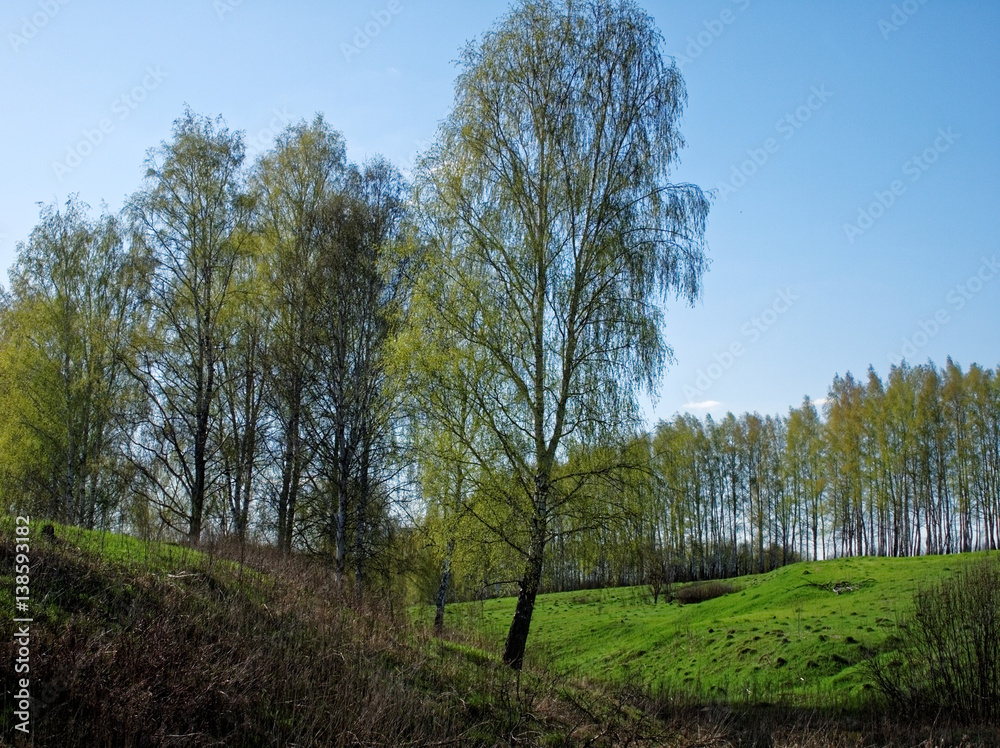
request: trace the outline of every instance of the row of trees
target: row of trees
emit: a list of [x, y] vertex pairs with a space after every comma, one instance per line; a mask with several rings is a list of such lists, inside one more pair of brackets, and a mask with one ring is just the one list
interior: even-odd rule
[[286, 551], [297, 545], [330, 551], [340, 577], [352, 560], [359, 583], [376, 548], [386, 540], [389, 489], [396, 463], [386, 458], [395, 437], [396, 392], [385, 376], [385, 348], [398, 324], [406, 259], [400, 248], [405, 195], [401, 175], [378, 157], [359, 167], [346, 161], [343, 139], [320, 118], [289, 127], [255, 164], [245, 164], [242, 135], [189, 111], [175, 123], [172, 141], [150, 152], [145, 183], [119, 215], [93, 219], [76, 199], [43, 209], [40, 223], [22, 246], [3, 305], [2, 384], [5, 497], [59, 519], [88, 527], [118, 525], [146, 534], [169, 529], [197, 543], [206, 526], [244, 539], [252, 526], [269, 534]]
[[[945, 365], [893, 366], [885, 382], [871, 369], [863, 382], [848, 374], [833, 380], [821, 414], [808, 398], [785, 416], [727, 415], [719, 420], [682, 414], [621, 446], [613, 460], [589, 450], [573, 453], [559, 469], [570, 476], [594, 459], [620, 466], [577, 502], [577, 514], [560, 520], [547, 556], [543, 587], [553, 590], [718, 578], [767, 571], [792, 561], [854, 555], [911, 555], [995, 549], [1000, 545], [1000, 371], [972, 365], [966, 371], [949, 359]], [[464, 558], [459, 593], [469, 596], [502, 591], [513, 562], [502, 554], [477, 552]], [[467, 547], [480, 549], [478, 522], [455, 509], [464, 506], [468, 514], [480, 511], [474, 501], [432, 507], [431, 524], [443, 538], [445, 517], [454, 515], [452, 534], [465, 537]]]
[[[152, 154], [147, 184], [118, 216], [91, 217], [79, 201], [43, 208], [38, 226], [20, 250], [3, 303], [0, 357], [4, 498], [66, 522], [152, 533], [174, 530], [196, 542], [206, 525], [216, 532], [324, 551], [341, 577], [352, 560], [356, 581], [401, 532], [432, 562], [424, 572], [442, 617], [447, 599], [510, 592], [531, 552], [531, 530], [537, 523], [528, 444], [512, 446], [504, 420], [516, 413], [530, 426], [531, 400], [519, 393], [503, 358], [474, 355], [473, 344], [495, 347], [513, 360], [531, 345], [504, 340], [514, 326], [498, 312], [493, 331], [481, 322], [438, 324], [441, 313], [483, 315], [483, 306], [452, 298], [440, 286], [466, 290], [475, 277], [447, 278], [467, 266], [448, 263], [439, 243], [419, 251], [403, 230], [407, 207], [399, 174], [381, 159], [359, 168], [345, 162], [343, 143], [321, 118], [290, 127], [254, 166], [241, 173], [239, 136], [189, 112], [175, 126], [175, 139]], [[885, 382], [870, 368], [866, 380], [837, 376], [820, 413], [808, 398], [784, 417], [729, 414], [719, 421], [683, 414], [645, 434], [605, 431], [598, 438], [570, 440], [552, 456], [548, 481], [553, 488], [537, 588], [558, 589], [721, 577], [763, 571], [800, 558], [963, 552], [1000, 544], [1000, 372], [973, 365], [966, 371], [949, 359], [945, 366], [893, 366]]]

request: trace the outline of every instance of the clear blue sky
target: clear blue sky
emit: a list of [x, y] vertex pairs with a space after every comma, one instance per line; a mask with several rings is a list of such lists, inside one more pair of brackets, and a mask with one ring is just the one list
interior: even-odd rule
[[[681, 0], [644, 3], [665, 36], [664, 53], [678, 57], [690, 97], [681, 128], [688, 142], [675, 177], [717, 191], [707, 230], [712, 264], [701, 299], [693, 309], [669, 305], [667, 335], [676, 357], [661, 386], [651, 420], [682, 411], [784, 413], [805, 395], [822, 398], [835, 372], [863, 375], [870, 363], [884, 376], [894, 354], [918, 361], [1000, 364], [1000, 266], [1000, 208], [1000, 3], [965, 0], [804, 2], [800, 0]], [[344, 134], [353, 160], [382, 152], [406, 170], [430, 139], [451, 103], [457, 51], [507, 10], [507, 2], [266, 2], [262, 0], [173, 0], [168, 3], [116, 3], [103, 0], [6, 0], [0, 18], [0, 82], [4, 104], [0, 127], [0, 265], [7, 268], [38, 217], [37, 202], [63, 201], [74, 191], [96, 208], [103, 200], [115, 211], [140, 183], [145, 151], [165, 139], [185, 103], [247, 132], [252, 152], [268, 147], [273, 130], [321, 111]]]

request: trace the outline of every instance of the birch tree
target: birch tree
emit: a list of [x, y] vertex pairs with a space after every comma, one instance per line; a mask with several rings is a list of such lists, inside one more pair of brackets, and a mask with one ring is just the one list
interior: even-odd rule
[[133, 339], [148, 269], [142, 256], [123, 243], [121, 227], [115, 217], [105, 214], [95, 221], [87, 216], [88, 207], [72, 196], [61, 210], [46, 205], [28, 241], [18, 245], [18, 259], [11, 271], [11, 292], [4, 305], [4, 334], [0, 344], [0, 445], [5, 456], [0, 481], [12, 497], [36, 496], [35, 510], [53, 518], [91, 528], [105, 525], [124, 500], [128, 471], [120, 457], [125, 439], [127, 415], [136, 407], [137, 395], [123, 363]]
[[151, 335], [133, 372], [148, 396], [151, 416], [135, 443], [136, 461], [155, 487], [149, 499], [159, 506], [161, 519], [196, 542], [200, 539], [207, 501], [219, 477], [208, 469], [217, 452], [216, 427], [219, 419], [220, 361], [226, 343], [222, 319], [237, 262], [249, 242], [249, 205], [244, 194], [243, 164], [244, 150], [241, 133], [230, 131], [220, 119], [214, 121], [187, 110], [173, 125], [173, 140], [152, 151], [147, 161], [146, 188], [132, 197], [131, 206], [137, 244], [146, 247], [156, 263], [151, 292]]
[[424, 292], [435, 306], [437, 321], [492, 373], [489, 385], [472, 392], [474, 407], [503, 459], [482, 469], [506, 476], [509, 521], [494, 530], [523, 558], [518, 600], [502, 659], [520, 670], [554, 519], [571, 510], [581, 481], [560, 479], [555, 470], [568, 442], [611, 442], [638, 425], [637, 394], [644, 388], [653, 392], [671, 352], [662, 335], [662, 302], [674, 294], [693, 303], [707, 262], [702, 242], [708, 203], [699, 187], [669, 182], [669, 173], [683, 142], [677, 126], [686, 95], [679, 69], [660, 55], [661, 38], [652, 21], [631, 2], [524, 2], [461, 55], [454, 107], [418, 170], [418, 200], [432, 253], [424, 277]]
[[318, 116], [311, 122], [292, 124], [278, 136], [275, 146], [256, 162], [251, 182], [258, 204], [257, 229], [265, 248], [262, 270], [267, 282], [266, 291], [274, 311], [272, 338], [267, 357], [267, 393], [278, 432], [274, 442], [274, 460], [280, 468], [280, 486], [276, 497], [277, 541], [280, 551], [291, 552], [300, 493], [305, 485], [312, 454], [305, 433], [319, 324], [319, 292], [314, 283], [320, 264], [324, 239], [322, 232], [323, 215], [332, 199], [344, 190], [347, 172], [343, 137]]

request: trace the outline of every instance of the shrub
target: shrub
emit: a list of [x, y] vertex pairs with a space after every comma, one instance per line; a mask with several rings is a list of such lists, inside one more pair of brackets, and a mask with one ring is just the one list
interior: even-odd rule
[[712, 581], [685, 586], [674, 591], [673, 596], [681, 605], [701, 602], [735, 592], [738, 589], [729, 583], [720, 581]]
[[671, 587], [670, 574], [664, 561], [660, 558], [653, 557], [650, 561], [648, 570], [646, 576], [646, 581], [655, 605], [658, 601], [660, 596], [664, 595], [668, 601], [671, 599]]
[[991, 723], [1000, 722], [1000, 558], [990, 557], [964, 565], [952, 578], [922, 586], [914, 596], [914, 610], [910, 618], [900, 623], [899, 650], [869, 661], [869, 672], [876, 686], [893, 705], [906, 712], [943, 711], [962, 719]]

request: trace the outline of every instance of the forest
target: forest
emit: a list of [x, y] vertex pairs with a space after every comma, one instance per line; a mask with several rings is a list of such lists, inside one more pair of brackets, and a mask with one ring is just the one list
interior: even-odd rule
[[708, 263], [704, 234], [711, 199], [697, 185], [671, 183], [670, 170], [683, 143], [677, 124], [687, 96], [677, 65], [662, 57], [652, 19], [630, 5], [594, 2], [562, 15], [528, 2], [462, 54], [453, 109], [409, 180], [384, 157], [351, 164], [343, 137], [322, 115], [289, 125], [267, 151], [249, 160], [243, 133], [188, 108], [173, 125], [172, 138], [150, 149], [142, 181], [120, 212], [96, 211], [76, 198], [42, 207], [35, 229], [21, 244], [0, 304], [0, 491], [5, 507], [58, 522], [192, 544], [228, 538], [326, 558], [337, 584], [359, 596], [373, 589], [437, 604], [439, 620], [448, 601], [518, 595], [503, 660], [520, 669], [536, 594], [547, 591], [711, 579], [768, 571], [796, 560], [868, 555], [903, 556], [995, 549], [1000, 541], [1000, 371], [975, 364], [899, 364], [883, 380], [872, 367], [864, 378], [836, 375], [821, 406], [807, 399], [784, 415], [730, 414], [718, 421], [683, 414], [645, 429], [638, 397], [657, 388], [671, 358], [661, 319], [666, 303], [698, 300]]

